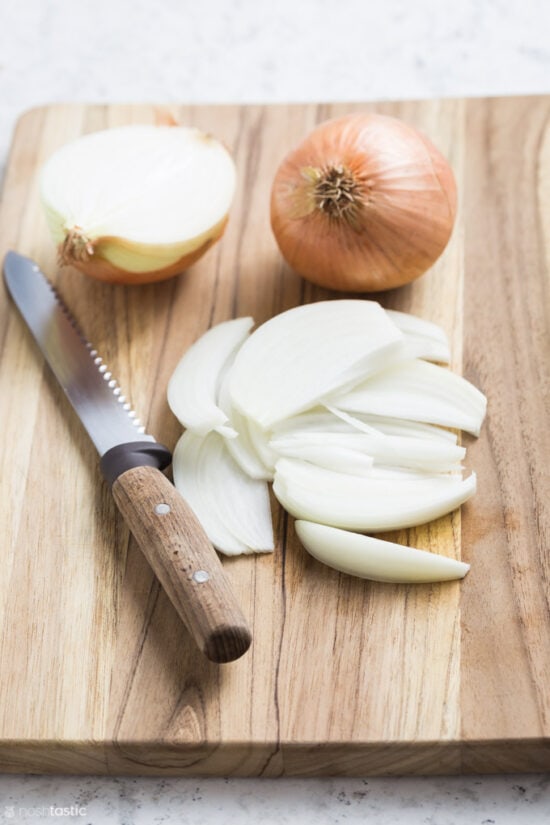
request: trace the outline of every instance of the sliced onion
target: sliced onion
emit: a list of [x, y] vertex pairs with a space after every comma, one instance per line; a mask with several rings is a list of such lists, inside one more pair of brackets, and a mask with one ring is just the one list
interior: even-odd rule
[[294, 308], [274, 317], [258, 328], [243, 345], [236, 358], [231, 373], [230, 390], [232, 402], [239, 411], [255, 421], [263, 429], [313, 406], [326, 395], [348, 387], [396, 360], [402, 352], [403, 336], [376, 302], [356, 300], [341, 300], [320, 302]]
[[366, 413], [389, 417], [393, 416], [465, 430], [478, 436], [486, 411], [486, 400], [484, 395], [465, 379], [445, 368], [418, 359], [393, 365], [350, 390], [332, 398], [331, 403], [334, 407], [352, 412]]
[[221, 376], [226, 365], [247, 337], [254, 323], [252, 318], [246, 317], [220, 323], [207, 331], [187, 350], [176, 367], [168, 385], [168, 403], [174, 414], [183, 426], [198, 434], [204, 435], [214, 429], [226, 436], [234, 437], [238, 434], [233, 428], [225, 426], [230, 418], [217, 404]]
[[325, 468], [360, 476], [371, 474], [373, 459], [367, 452], [365, 443], [360, 434], [311, 432], [302, 432], [298, 434], [275, 438], [270, 441], [270, 446], [278, 456], [301, 459]]
[[[357, 429], [346, 423], [340, 415], [339, 411], [335, 414], [328, 408], [324, 406], [317, 406], [305, 412], [286, 418], [274, 425], [271, 431], [274, 437], [283, 437], [288, 434], [297, 434], [301, 432], [320, 431], [326, 432], [345, 433], [353, 432]], [[344, 412], [343, 416], [347, 416]]]
[[[386, 435], [382, 433], [336, 433], [302, 429], [295, 433], [289, 432], [283, 436], [275, 437], [269, 444], [281, 456], [304, 459], [321, 466], [341, 472], [363, 475], [372, 467], [373, 462], [380, 465], [408, 468], [439, 473], [458, 470], [465, 455], [465, 448], [440, 440]], [[338, 456], [338, 449], [345, 450], [345, 455]]]
[[[273, 480], [273, 490], [281, 505], [297, 519], [334, 528], [374, 532], [407, 528], [438, 518], [457, 508], [476, 491], [475, 473], [463, 479], [461, 472], [465, 449], [457, 445], [457, 436], [442, 427], [453, 427], [478, 432], [485, 413], [486, 398], [464, 379], [426, 360], [443, 360], [448, 347], [443, 330], [427, 321], [382, 309], [376, 302], [343, 300], [298, 307], [272, 319], [249, 336], [252, 319], [241, 319], [214, 327], [188, 351], [171, 380], [170, 403], [188, 430], [177, 445], [174, 461], [174, 480], [203, 523], [216, 548], [228, 554], [271, 550], [274, 545], [266, 480]], [[375, 575], [382, 543], [368, 539], [366, 571]], [[404, 549], [390, 544], [396, 565]], [[402, 575], [413, 575], [405, 564]], [[410, 550], [424, 559], [423, 551]]]
[[450, 363], [450, 350], [447, 336], [443, 329], [434, 323], [411, 314], [393, 310], [385, 310], [388, 316], [404, 335], [408, 358], [420, 358], [445, 364]]
[[[457, 437], [455, 433], [437, 426], [403, 419], [378, 416], [358, 413], [352, 415], [327, 405], [286, 419], [273, 427], [273, 438], [320, 432], [349, 434], [358, 432], [373, 436], [385, 435], [408, 439], [421, 439], [429, 444], [428, 450], [437, 449], [437, 443], [443, 441], [449, 447], [457, 444]], [[459, 452], [448, 449], [440, 453], [442, 460], [451, 464], [461, 461], [464, 456], [464, 452], [461, 447]]]
[[331, 471], [299, 460], [283, 458], [277, 462], [273, 490], [278, 500], [294, 517], [347, 529], [374, 532], [406, 528], [424, 523], [444, 515], [455, 509], [476, 492], [476, 478], [474, 474], [463, 480], [458, 477], [438, 475], [390, 472], [386, 469], [383, 475], [373, 472], [367, 479]]
[[[275, 427], [270, 445], [280, 456], [306, 458], [297, 448], [300, 443], [307, 444], [314, 438], [321, 450], [321, 443], [328, 445], [335, 439], [347, 439], [339, 445], [361, 451], [372, 457], [374, 463], [437, 472], [446, 472], [460, 468], [460, 462], [465, 458], [465, 448], [457, 446], [457, 435], [435, 426], [402, 420], [363, 415], [359, 418], [336, 410], [319, 407], [310, 412], [289, 418]], [[328, 468], [345, 471], [342, 465], [331, 465], [329, 460], [315, 461], [310, 457], [312, 461]], [[354, 434], [359, 440], [352, 441]]]
[[400, 583], [424, 583], [451, 580], [463, 578], [470, 568], [468, 564], [448, 557], [316, 523], [300, 520], [295, 523], [296, 531], [303, 545], [316, 559], [341, 572], [377, 581]]
[[458, 439], [456, 433], [438, 426], [404, 419], [385, 416], [378, 416], [366, 414], [356, 413], [352, 416], [349, 416], [351, 424], [354, 421], [366, 424], [371, 428], [379, 432], [389, 435], [446, 441], [453, 444], [457, 444]]
[[367, 417], [358, 418], [357, 416], [353, 416], [343, 410], [330, 404], [324, 404], [324, 407], [333, 415], [351, 427], [355, 429], [368, 434], [372, 434], [377, 432], [375, 428], [365, 420]]
[[218, 433], [212, 432], [203, 438], [190, 431], [186, 431], [176, 445], [173, 458], [174, 483], [196, 514], [211, 541], [218, 550], [228, 555], [244, 553], [272, 551], [274, 546], [268, 488], [265, 482], [252, 479], [242, 471], [227, 451], [225, 441]]
[[227, 415], [232, 428], [238, 435], [234, 438], [227, 438], [226, 446], [230, 454], [243, 471], [252, 478], [271, 481], [273, 479], [274, 463], [267, 466], [263, 462], [249, 433], [248, 419], [236, 410], [231, 403], [227, 378], [222, 381], [218, 402], [221, 408]]

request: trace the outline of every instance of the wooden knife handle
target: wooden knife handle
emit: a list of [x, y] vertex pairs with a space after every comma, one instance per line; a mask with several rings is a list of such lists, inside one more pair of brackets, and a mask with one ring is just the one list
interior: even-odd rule
[[171, 483], [156, 467], [138, 466], [124, 471], [113, 483], [112, 490], [117, 506], [164, 589], [201, 650], [212, 661], [219, 663], [232, 661], [244, 654], [251, 644], [251, 634], [219, 558], [194, 513]]

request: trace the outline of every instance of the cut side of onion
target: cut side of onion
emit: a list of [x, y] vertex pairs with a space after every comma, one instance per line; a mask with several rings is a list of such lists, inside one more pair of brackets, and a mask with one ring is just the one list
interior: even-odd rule
[[237, 354], [231, 373], [230, 392], [233, 405], [262, 428], [267, 429], [283, 419], [307, 409], [329, 394], [351, 386], [390, 363], [395, 363], [403, 348], [403, 336], [377, 302], [355, 300], [320, 302], [294, 308], [274, 317], [254, 331]]
[[228, 452], [223, 437], [213, 431], [203, 438], [187, 430], [178, 441], [173, 455], [173, 471], [174, 483], [197, 516], [210, 540], [219, 551], [229, 555], [257, 552], [271, 552], [274, 547], [269, 495], [266, 483], [249, 477], [236, 463]]
[[73, 265], [92, 276], [104, 280], [126, 283], [142, 283], [162, 279], [181, 272], [202, 255], [222, 235], [235, 190], [236, 172], [233, 160], [221, 142], [195, 128], [173, 126], [131, 125], [85, 135], [61, 147], [46, 162], [41, 174], [41, 197], [49, 227], [63, 263]]
[[307, 551], [318, 560], [337, 570], [351, 575], [382, 582], [405, 583], [426, 583], [459, 579], [463, 578], [470, 569], [470, 565], [452, 558], [320, 524], [299, 520], [294, 524], [297, 534]]
[[239, 434], [230, 426], [226, 426], [230, 418], [217, 403], [222, 374], [228, 363], [247, 337], [254, 323], [252, 318], [245, 317], [220, 323], [207, 331], [188, 349], [178, 364], [168, 384], [168, 403], [173, 413], [184, 427], [198, 434], [205, 435], [213, 429], [226, 436], [235, 437]]
[[418, 359], [393, 365], [351, 389], [332, 398], [330, 403], [336, 408], [355, 413], [365, 413], [390, 417], [394, 416], [464, 430], [478, 436], [486, 411], [486, 398], [474, 386], [460, 376], [444, 368]]

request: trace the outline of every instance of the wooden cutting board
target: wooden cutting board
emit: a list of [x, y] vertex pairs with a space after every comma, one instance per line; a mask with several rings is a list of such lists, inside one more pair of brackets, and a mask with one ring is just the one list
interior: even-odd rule
[[391, 535], [399, 541], [466, 559], [473, 567], [463, 583], [411, 586], [376, 584], [336, 573], [308, 556], [295, 538], [292, 521], [273, 503], [278, 540], [274, 554], [223, 560], [255, 635], [252, 649], [239, 662], [217, 667], [199, 655], [116, 512], [93, 449], [3, 289], [1, 293], [0, 431], [1, 435], [0, 720], [0, 770], [112, 774], [353, 775], [550, 770], [549, 445], [550, 97], [368, 104], [171, 108], [181, 122], [200, 126], [222, 138], [234, 152], [239, 172], [238, 194], [224, 239], [184, 276], [157, 285], [129, 288], [99, 284], [70, 269], [59, 273], [37, 196], [37, 170], [55, 148], [82, 133], [120, 124], [150, 122], [164, 112], [152, 106], [50, 106], [26, 112], [16, 128], [0, 213], [0, 253], [12, 248], [34, 257], [58, 284], [65, 299], [158, 440], [174, 446], [181, 429], [166, 406], [166, 382], [183, 352], [209, 326], [233, 316], [253, 315], [258, 322], [301, 302], [336, 297], [301, 280], [283, 263], [270, 232], [268, 214], [270, 183], [283, 154], [319, 121], [357, 109], [395, 114], [423, 129], [453, 163], [461, 209], [451, 244], [432, 270], [413, 285], [377, 297], [386, 306], [414, 312], [444, 325], [452, 341], [453, 364], [488, 395], [488, 416], [479, 440], [466, 437], [469, 467], [478, 471], [479, 492], [460, 512], [420, 528]]

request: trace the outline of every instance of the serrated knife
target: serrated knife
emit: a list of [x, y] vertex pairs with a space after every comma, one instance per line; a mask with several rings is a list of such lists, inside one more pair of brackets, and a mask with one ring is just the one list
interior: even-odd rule
[[220, 560], [193, 512], [162, 472], [171, 462], [171, 453], [140, 425], [115, 380], [93, 346], [86, 340], [55, 289], [34, 261], [13, 251], [4, 258], [4, 277], [8, 290], [49, 365], [100, 454], [100, 468], [111, 487], [116, 504], [154, 572], [198, 646], [211, 661], [222, 663], [239, 658], [250, 646], [251, 634]]

